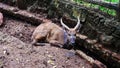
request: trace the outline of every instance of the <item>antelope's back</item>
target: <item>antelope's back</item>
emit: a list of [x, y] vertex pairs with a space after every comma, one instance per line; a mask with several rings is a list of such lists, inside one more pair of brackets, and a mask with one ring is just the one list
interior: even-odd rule
[[53, 23], [52, 23], [50, 29], [52, 30], [50, 32], [51, 36], [50, 34], [49, 41], [51, 37], [52, 38], [53, 38], [61, 44], [65, 45], [63, 44], [65, 43], [64, 39], [65, 41], [64, 36], [64, 30], [59, 26]]
[[41, 24], [37, 27], [36, 28], [33, 33], [32, 38], [33, 40], [37, 35], [41, 36], [45, 36], [46, 34], [47, 33], [48, 33], [50, 29], [49, 30], [48, 23], [43, 23]]
[[[50, 40], [55, 40], [59, 42], [62, 44], [64, 44], [64, 33], [62, 28], [55, 24], [51, 22], [46, 22], [48, 23], [43, 23], [38, 26], [34, 31], [32, 37], [34, 40], [36, 36], [39, 36], [39, 39], [43, 38], [41, 37], [46, 37], [46, 39], [49, 43]], [[56, 38], [57, 39], [55, 39], [55, 38]]]

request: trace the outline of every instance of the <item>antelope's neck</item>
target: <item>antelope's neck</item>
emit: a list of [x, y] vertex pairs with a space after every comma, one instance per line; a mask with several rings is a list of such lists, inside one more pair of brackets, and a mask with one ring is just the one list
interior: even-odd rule
[[68, 34], [64, 29], [64, 44], [67, 44], [68, 40]]

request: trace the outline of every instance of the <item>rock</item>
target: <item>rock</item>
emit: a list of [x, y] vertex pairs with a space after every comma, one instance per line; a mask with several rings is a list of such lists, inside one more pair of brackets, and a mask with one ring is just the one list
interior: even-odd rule
[[3, 23], [3, 15], [0, 11], [0, 27]]
[[100, 39], [103, 44], [109, 44], [109, 45], [113, 42], [111, 42], [113, 38], [113, 36], [109, 36], [104, 34], [100, 36]]
[[4, 50], [3, 53], [7, 55], [11, 54], [6, 50]]

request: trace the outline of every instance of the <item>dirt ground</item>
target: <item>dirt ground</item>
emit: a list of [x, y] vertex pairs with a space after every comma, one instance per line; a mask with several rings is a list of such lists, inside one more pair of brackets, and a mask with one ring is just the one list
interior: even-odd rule
[[0, 68], [92, 68], [88, 61], [87, 61], [79, 56], [75, 54], [74, 50], [70, 50], [54, 47], [49, 45], [43, 46], [32, 46], [31, 43], [31, 37], [32, 33], [36, 27], [36, 26], [31, 25], [26, 22], [9, 18], [5, 18], [4, 26], [0, 27]]

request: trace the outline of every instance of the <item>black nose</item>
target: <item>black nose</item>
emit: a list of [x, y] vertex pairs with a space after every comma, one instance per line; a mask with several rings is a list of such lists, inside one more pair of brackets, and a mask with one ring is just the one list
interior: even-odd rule
[[72, 46], [75, 46], [75, 43], [71, 43], [68, 45]]

